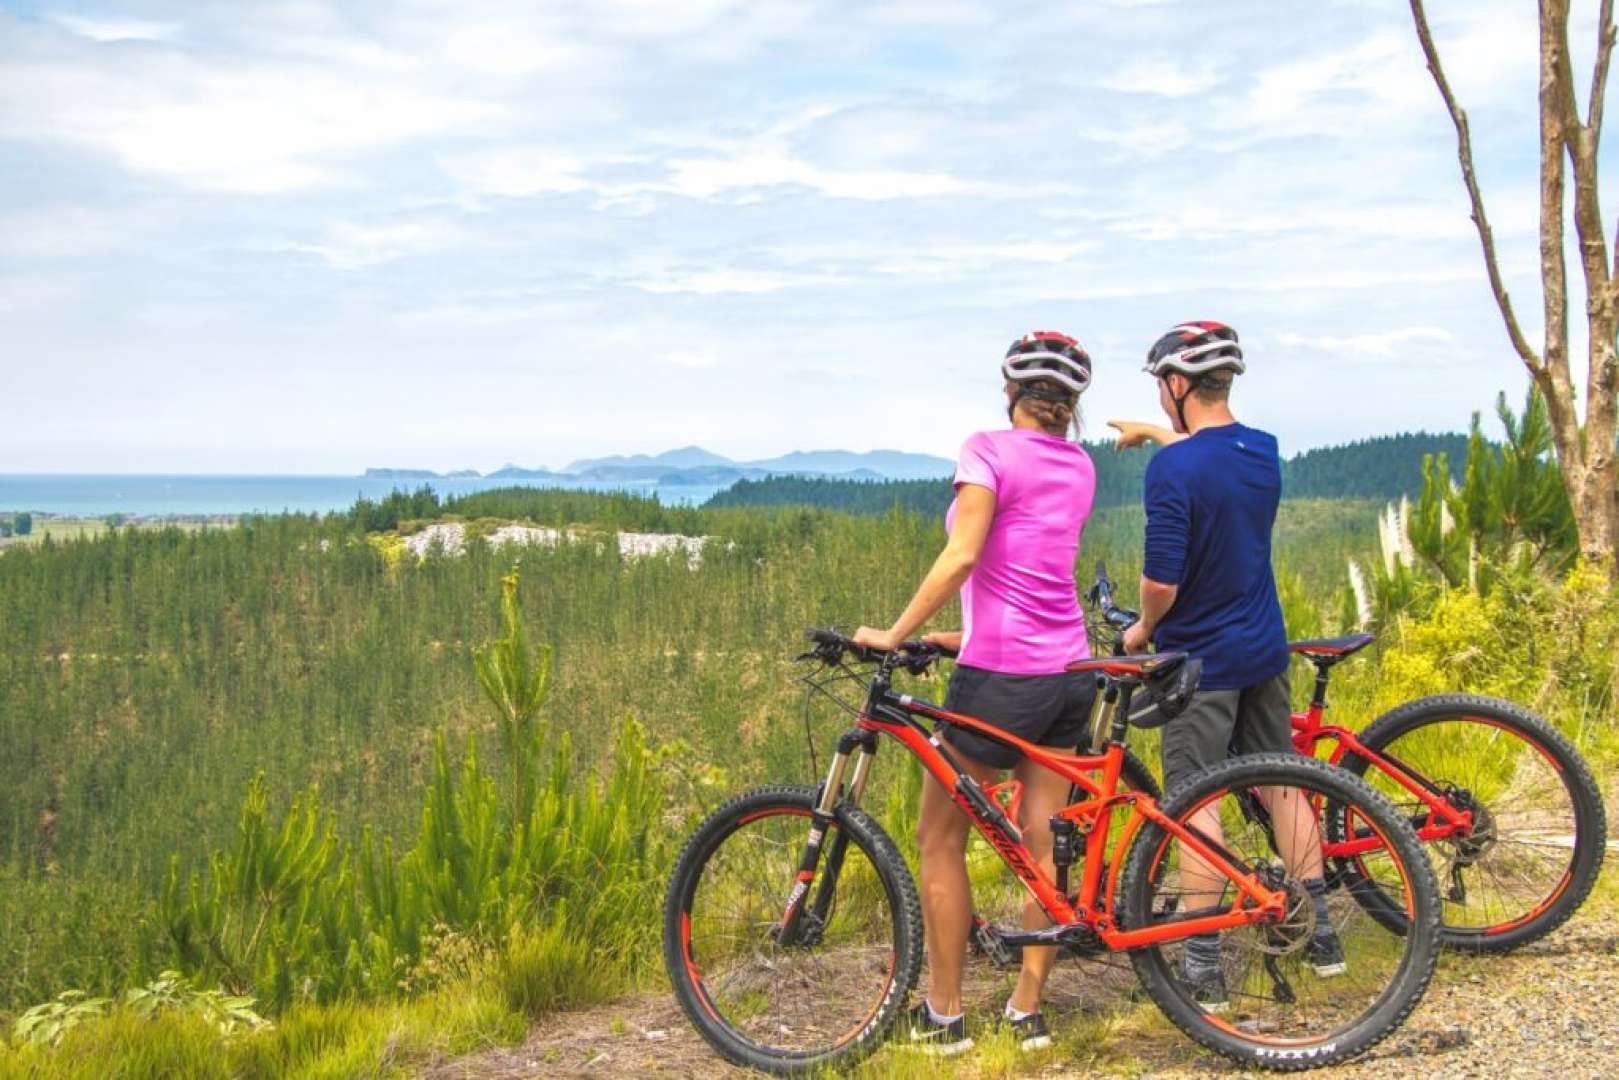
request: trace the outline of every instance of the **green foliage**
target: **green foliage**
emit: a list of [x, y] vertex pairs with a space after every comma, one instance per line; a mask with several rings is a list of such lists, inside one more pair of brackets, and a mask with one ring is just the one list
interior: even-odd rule
[[19, 512], [13, 516], [12, 526], [13, 532], [18, 536], [27, 536], [31, 534], [33, 521], [31, 513], [25, 512]]
[[13, 1035], [18, 1041], [38, 1045], [56, 1045], [68, 1031], [86, 1021], [104, 1016], [110, 1003], [109, 999], [102, 997], [90, 997], [80, 990], [67, 990], [58, 995], [55, 1000], [30, 1008], [19, 1017], [13, 1028]]
[[543, 645], [536, 655], [530, 648], [518, 607], [518, 575], [515, 569], [502, 579], [501, 613], [503, 636], [473, 653], [478, 683], [497, 718], [500, 735], [511, 773], [510, 805], [514, 820], [525, 821], [533, 809], [532, 764], [539, 752], [543, 734], [536, 720], [550, 684], [550, 648]]
[[536, 929], [519, 926], [510, 935], [497, 963], [495, 978], [508, 1007], [526, 1016], [538, 1016], [566, 1005], [578, 1006], [608, 999], [617, 988], [611, 972], [593, 956], [591, 943], [578, 935], [561, 919], [554, 920]]
[[704, 505], [705, 510], [750, 507], [772, 507], [788, 505], [820, 507], [861, 514], [881, 514], [897, 509], [940, 518], [946, 511], [954, 495], [953, 486], [948, 478], [909, 480], [857, 480], [810, 476], [774, 476], [758, 479], [742, 479], [711, 497]]
[[224, 1035], [204, 1017], [191, 1010], [158, 1010], [145, 1016], [124, 1005], [114, 1006], [104, 1017], [77, 1026], [54, 1048], [21, 1042], [10, 1048], [0, 1041], [0, 1077], [36, 1080], [106, 1080], [110, 1078], [231, 1078], [237, 1080], [348, 1080], [357, 1076], [411, 1076], [441, 1057], [519, 1041], [527, 1028], [527, 1017], [507, 1007], [495, 980], [483, 976], [455, 981], [412, 1001], [377, 1003], [344, 1002], [293, 1007], [275, 1023]]
[[[391, 844], [364, 833], [357, 852], [339, 842], [313, 791], [296, 798], [280, 822], [272, 822], [263, 778], [251, 783], [240, 813], [234, 850], [214, 855], [205, 878], [194, 873], [183, 887], [177, 860], [170, 873], [161, 911], [179, 965], [202, 978], [219, 981], [239, 994], [252, 987], [278, 1009], [300, 1000], [386, 994], [433, 978], [447, 938], [463, 938], [474, 955], [485, 941], [521, 946], [534, 972], [552, 937], [526, 937], [525, 921], [542, 917], [567, 928], [567, 949], [585, 949], [598, 985], [609, 985], [643, 967], [653, 927], [622, 928], [619, 912], [650, 908], [664, 854], [652, 831], [660, 816], [662, 793], [643, 731], [632, 719], [621, 723], [606, 785], [576, 773], [569, 739], [564, 735], [546, 767], [537, 718], [549, 684], [549, 651], [530, 648], [518, 601], [519, 579], [514, 571], [502, 579], [502, 635], [473, 653], [478, 680], [501, 732], [510, 786], [504, 803], [482, 767], [474, 737], [457, 769], [440, 731], [414, 846], [396, 861]], [[556, 970], [573, 971], [565, 949]]]
[[122, 999], [129, 1010], [137, 1016], [149, 1018], [161, 1012], [181, 1012], [194, 1014], [222, 1035], [229, 1036], [267, 1026], [268, 1022], [254, 1010], [255, 1000], [252, 996], [227, 995], [216, 989], [195, 989], [178, 974], [170, 969], [148, 984], [128, 990]]
[[1308, 450], [1284, 462], [1284, 494], [1289, 498], [1313, 498], [1389, 500], [1416, 494], [1422, 485], [1422, 474], [1416, 466], [1426, 458], [1439, 456], [1460, 457], [1467, 444], [1467, 437], [1458, 434], [1417, 432], [1375, 437], [1337, 446]]
[[1454, 482], [1448, 455], [1426, 456], [1422, 466], [1423, 486], [1415, 502], [1389, 508], [1382, 524], [1383, 565], [1372, 569], [1370, 607], [1379, 626], [1396, 612], [1427, 610], [1447, 588], [1465, 587], [1488, 593], [1499, 587], [1520, 588], [1539, 574], [1567, 572], [1578, 550], [1576, 526], [1555, 457], [1545, 402], [1538, 390], [1531, 385], [1521, 415], [1514, 414], [1501, 394], [1496, 410], [1507, 439], [1498, 445], [1484, 439], [1478, 415], [1473, 417], [1461, 483]]

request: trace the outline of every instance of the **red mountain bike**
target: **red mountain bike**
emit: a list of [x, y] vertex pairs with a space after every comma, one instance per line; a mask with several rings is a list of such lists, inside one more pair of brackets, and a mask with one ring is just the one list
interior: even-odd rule
[[[1598, 878], [1606, 848], [1605, 806], [1591, 771], [1571, 743], [1545, 721], [1510, 701], [1470, 694], [1444, 694], [1412, 700], [1384, 714], [1359, 733], [1325, 722], [1329, 670], [1376, 640], [1369, 634], [1291, 642], [1290, 649], [1316, 667], [1313, 696], [1306, 711], [1292, 715], [1295, 749], [1312, 758], [1325, 750], [1327, 760], [1362, 777], [1399, 807], [1426, 846], [1442, 884], [1442, 941], [1446, 947], [1481, 953], [1502, 953], [1540, 938], [1565, 922], [1586, 899]], [[1106, 630], [1091, 629], [1093, 640], [1131, 625], [1137, 616], [1113, 604], [1111, 583], [1101, 563], [1088, 598], [1105, 620]], [[1397, 930], [1401, 922], [1398, 903], [1386, 903], [1380, 888], [1355, 890], [1372, 915]], [[1348, 857], [1337, 866], [1342, 875], [1360, 876], [1359, 857]], [[1344, 839], [1342, 821], [1323, 821], [1329, 841]]]
[[[1099, 677], [1098, 718], [1109, 733], [1100, 752], [1070, 754], [1031, 744], [985, 723], [893, 689], [896, 671], [922, 672], [941, 654], [917, 642], [880, 654], [830, 631], [813, 631], [810, 658], [838, 679], [866, 684], [855, 727], [842, 736], [821, 786], [770, 786], [738, 796], [708, 815], [685, 846], [671, 878], [664, 909], [664, 959], [677, 999], [706, 1040], [731, 1061], [779, 1074], [803, 1073], [845, 1063], [874, 1047], [890, 1030], [919, 974], [923, 956], [921, 912], [914, 881], [894, 842], [861, 806], [882, 733], [901, 743], [944, 788], [1048, 917], [1050, 926], [1005, 933], [1006, 943], [1126, 951], [1143, 988], [1167, 1017], [1195, 1040], [1244, 1064], [1288, 1071], [1324, 1065], [1358, 1054], [1388, 1034], [1414, 1007], [1431, 977], [1438, 951], [1438, 884], [1409, 823], [1388, 800], [1345, 771], [1295, 754], [1254, 755], [1204, 770], [1165, 803], [1119, 786], [1132, 697], [1149, 696], [1167, 711], [1182, 707], [1195, 684], [1185, 654], [1096, 658], [1073, 665]], [[937, 732], [945, 725], [962, 726], [1009, 746], [1070, 781], [1080, 797], [1051, 819], [1054, 849], [1050, 875], [1023, 844], [1017, 781], [983, 787], [962, 769]], [[1288, 815], [1307, 835], [1280, 835], [1269, 809], [1288, 798], [1307, 798], [1343, 827], [1337, 855], [1360, 859], [1355, 876], [1329, 880], [1329, 912], [1346, 955], [1347, 974], [1323, 980], [1305, 959], [1317, 915], [1300, 878], [1302, 855], [1320, 842], [1314, 814]], [[1192, 935], [1219, 932], [1231, 1011], [1205, 1011], [1179, 975], [1181, 946]], [[1369, 901], [1349, 895], [1368, 889], [1400, 911], [1399, 919], [1373, 918]], [[1199, 827], [1210, 815], [1221, 824], [1221, 840]], [[1082, 860], [1076, 889], [1069, 872]]]

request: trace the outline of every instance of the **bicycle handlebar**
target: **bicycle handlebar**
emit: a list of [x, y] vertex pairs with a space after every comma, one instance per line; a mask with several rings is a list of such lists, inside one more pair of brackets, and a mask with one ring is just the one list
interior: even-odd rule
[[816, 647], [794, 659], [801, 660], [817, 660], [827, 664], [840, 663], [846, 655], [859, 663], [878, 663], [891, 662], [892, 667], [906, 669], [918, 675], [941, 656], [955, 657], [956, 652], [945, 647], [917, 640], [906, 640], [893, 653], [875, 649], [857, 643], [850, 638], [831, 629], [811, 628], [805, 637]]
[[1100, 610], [1107, 625], [1112, 629], [1121, 633], [1139, 621], [1139, 613], [1118, 607], [1113, 598], [1114, 583], [1108, 578], [1104, 563], [1099, 560], [1096, 565], [1096, 582], [1087, 593], [1087, 601]]

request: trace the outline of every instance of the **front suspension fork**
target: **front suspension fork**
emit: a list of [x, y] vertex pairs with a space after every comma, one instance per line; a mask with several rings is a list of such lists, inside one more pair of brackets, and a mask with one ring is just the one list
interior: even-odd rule
[[[846, 802], [857, 806], [868, 781], [877, 741], [870, 733], [857, 731], [845, 734], [841, 739], [811, 815], [813, 824], [799, 862], [794, 884], [776, 934], [777, 941], [784, 945], [812, 946], [818, 944], [828, 919], [849, 841], [846, 831], [832, 828], [836, 820], [835, 807], [844, 793], [845, 775], [848, 779]], [[825, 866], [817, 876], [817, 869], [828, 832], [833, 839], [827, 848]], [[818, 875], [819, 881], [813, 900], [806, 907], [804, 900]], [[858, 751], [852, 774], [848, 771], [850, 755]]]

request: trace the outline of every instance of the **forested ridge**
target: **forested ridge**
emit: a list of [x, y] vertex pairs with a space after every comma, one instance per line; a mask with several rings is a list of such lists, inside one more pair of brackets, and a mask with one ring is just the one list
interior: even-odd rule
[[[1334, 447], [1319, 448], [1282, 460], [1284, 498], [1392, 500], [1417, 494], [1422, 485], [1422, 462], [1427, 455], [1447, 454], [1453, 463], [1466, 455], [1467, 435], [1418, 432], [1376, 437]], [[797, 505], [826, 507], [857, 513], [882, 513], [896, 506], [925, 514], [942, 515], [954, 494], [949, 480], [862, 481], [797, 476], [782, 476], [753, 480], [745, 479], [712, 497], [706, 505], [715, 508]], [[1152, 450], [1116, 451], [1110, 442], [1085, 442], [1097, 474], [1096, 508], [1135, 505], [1141, 500], [1144, 475]]]

